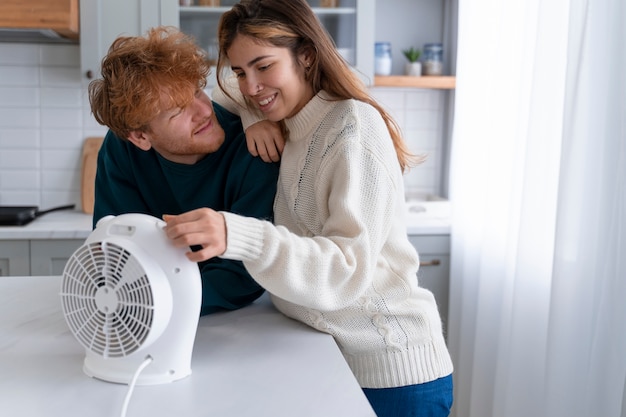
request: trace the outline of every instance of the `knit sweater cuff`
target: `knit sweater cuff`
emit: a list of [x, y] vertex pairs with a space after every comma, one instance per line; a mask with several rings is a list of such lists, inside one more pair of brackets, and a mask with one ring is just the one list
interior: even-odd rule
[[249, 260], [253, 260], [259, 258], [262, 252], [263, 242], [263, 221], [254, 218], [242, 216], [228, 212], [221, 212], [224, 216], [226, 222], [227, 238], [227, 248], [221, 258], [244, 261]]

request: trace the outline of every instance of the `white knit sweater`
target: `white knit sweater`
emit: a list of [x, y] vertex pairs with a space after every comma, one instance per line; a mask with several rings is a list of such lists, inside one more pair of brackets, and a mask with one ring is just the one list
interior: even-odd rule
[[442, 333], [441, 321], [432, 292], [417, 285], [418, 255], [407, 238], [402, 175], [391, 139], [382, 118], [372, 106], [355, 100], [327, 101], [324, 91], [316, 96], [293, 118], [285, 120], [290, 134], [282, 155], [279, 182], [274, 206], [275, 224], [224, 212], [227, 228], [227, 250], [221, 257], [242, 261], [256, 281], [269, 292], [276, 307], [286, 315], [333, 336], [361, 386], [365, 388], [387, 388], [428, 382], [450, 374], [454, 369]]

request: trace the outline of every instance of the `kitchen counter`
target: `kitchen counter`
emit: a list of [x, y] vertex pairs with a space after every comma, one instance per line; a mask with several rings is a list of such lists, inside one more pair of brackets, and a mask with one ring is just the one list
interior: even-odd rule
[[29, 223], [22, 226], [0, 226], [0, 240], [26, 240], [49, 239], [84, 239], [89, 235], [92, 230], [92, 215], [75, 210], [63, 210], [45, 214]]
[[[240, 417], [251, 416], [316, 416], [375, 416], [331, 336], [316, 331], [279, 313], [266, 295], [252, 305], [236, 311], [213, 314], [201, 318], [197, 332], [192, 361], [192, 376], [167, 384], [135, 387], [128, 408], [127, 416], [236, 416]], [[38, 416], [119, 416], [128, 389], [127, 385], [110, 383], [88, 377], [81, 371], [85, 352], [70, 332], [62, 315], [59, 294], [61, 276], [40, 277], [0, 277], [0, 398], [3, 415], [15, 417]]]
[[428, 201], [418, 200], [414, 201], [408, 200], [406, 208], [407, 235], [450, 235], [451, 202], [445, 200], [436, 200]]
[[[24, 240], [47, 239], [86, 239], [92, 230], [92, 215], [77, 211], [69, 210], [48, 213], [23, 226], [0, 226], [0, 240]], [[415, 201], [407, 203], [407, 234], [412, 235], [450, 234], [450, 203], [446, 201]]]

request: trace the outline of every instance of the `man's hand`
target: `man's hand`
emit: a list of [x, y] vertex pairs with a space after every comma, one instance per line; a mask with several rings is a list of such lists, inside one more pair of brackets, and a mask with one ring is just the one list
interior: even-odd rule
[[166, 223], [165, 231], [168, 238], [172, 240], [173, 244], [177, 247], [201, 246], [203, 248], [198, 251], [191, 251], [187, 253], [188, 259], [195, 262], [201, 262], [223, 254], [226, 249], [226, 223], [223, 215], [209, 208], [201, 208], [178, 215], [164, 215], [163, 219]]
[[266, 120], [262, 120], [248, 127], [245, 132], [248, 149], [253, 156], [260, 156], [263, 161], [268, 162], [278, 162], [283, 151], [285, 143], [285, 140], [281, 131], [280, 124]]

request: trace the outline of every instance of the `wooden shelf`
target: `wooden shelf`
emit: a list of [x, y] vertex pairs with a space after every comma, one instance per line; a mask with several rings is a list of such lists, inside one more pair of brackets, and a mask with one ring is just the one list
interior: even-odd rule
[[422, 76], [418, 77], [412, 76], [399, 76], [393, 75], [391, 76], [375, 76], [374, 83], [374, 87], [408, 87], [419, 88], [442, 89], [454, 89], [456, 85], [456, 77], [452, 76]]

